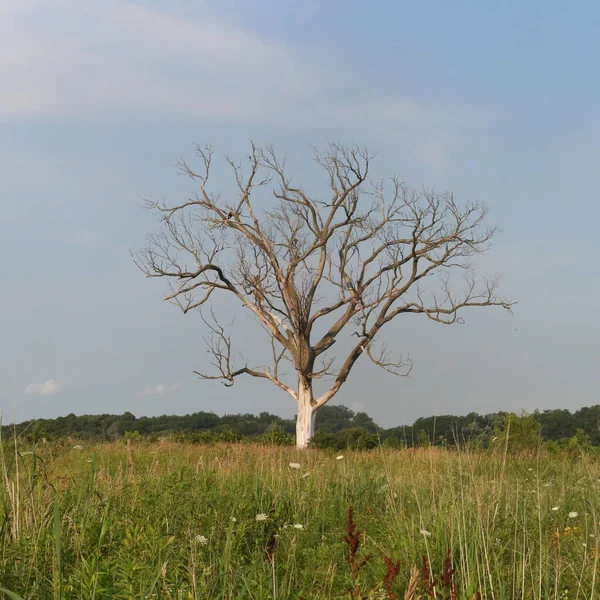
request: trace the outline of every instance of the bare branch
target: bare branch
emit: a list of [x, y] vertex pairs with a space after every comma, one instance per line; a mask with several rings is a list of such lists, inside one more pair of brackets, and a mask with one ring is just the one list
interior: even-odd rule
[[266, 367], [258, 367], [250, 368], [246, 365], [236, 369], [232, 364], [232, 349], [231, 338], [225, 333], [225, 329], [220, 325], [213, 311], [211, 309], [211, 322], [201, 314], [202, 320], [211, 333], [203, 338], [208, 348], [207, 352], [211, 353], [213, 357], [212, 367], [215, 367], [217, 373], [213, 375], [206, 374], [198, 371], [193, 372], [201, 378], [208, 380], [221, 380], [226, 387], [230, 387], [234, 385], [236, 377], [245, 374], [254, 377], [267, 379], [288, 393], [295, 399], [296, 395], [294, 391], [283, 383], [277, 377], [277, 367], [283, 356], [283, 352], [276, 356], [274, 362], [274, 374], [270, 373]]
[[[345, 382], [357, 360], [364, 354], [377, 366], [395, 375], [408, 376], [412, 365], [409, 358], [392, 359], [385, 344], [377, 348], [377, 336], [395, 317], [416, 314], [445, 325], [461, 322], [465, 308], [497, 306], [509, 311], [514, 304], [498, 296], [499, 278], [477, 278], [472, 260], [488, 251], [497, 229], [486, 227], [487, 207], [479, 202], [458, 203], [452, 194], [412, 189], [396, 177], [387, 183], [368, 180], [373, 156], [363, 149], [330, 144], [323, 152], [313, 148], [313, 159], [325, 176], [326, 196], [316, 198], [289, 176], [286, 164], [270, 146], [262, 148], [252, 144], [248, 158], [242, 162], [226, 157], [235, 185], [235, 194], [226, 200], [209, 191], [214, 158], [211, 147], [195, 149], [200, 165], [198, 169], [181, 159], [178, 170], [193, 182], [197, 190], [181, 204], [145, 200], [146, 207], [157, 213], [162, 228], [148, 238], [147, 248], [134, 256], [135, 263], [149, 277], [163, 277], [170, 283], [166, 300], [179, 306], [183, 312], [211, 309], [211, 321], [204, 320], [209, 334], [205, 340], [213, 359], [214, 374], [197, 373], [203, 378], [220, 380], [229, 387], [240, 374], [266, 379], [315, 409], [331, 399]], [[232, 363], [232, 341], [218, 323], [211, 308], [226, 294], [238, 300], [260, 325], [271, 346], [271, 366], [235, 367]], [[329, 352], [341, 334], [354, 326], [357, 343], [338, 358]], [[334, 378], [328, 390], [317, 399], [313, 398], [313, 380]], [[256, 202], [256, 193], [269, 186], [272, 203]], [[284, 384], [283, 364], [291, 363], [295, 380]]]

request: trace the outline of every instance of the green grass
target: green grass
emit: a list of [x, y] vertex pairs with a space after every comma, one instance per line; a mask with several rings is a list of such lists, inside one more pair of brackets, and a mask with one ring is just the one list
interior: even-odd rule
[[[78, 451], [70, 445], [40, 445], [30, 454], [5, 448], [1, 458], [0, 513], [0, 587], [29, 599], [185, 598], [250, 599], [384, 598], [385, 557], [401, 560], [393, 592], [404, 598], [412, 567], [421, 571], [424, 555], [433, 573], [440, 573], [449, 550], [459, 597], [506, 598], [597, 598], [600, 590], [597, 579], [600, 508], [600, 466], [595, 456], [505, 454], [501, 452], [430, 450], [345, 453], [342, 459], [323, 452], [241, 445], [187, 446], [171, 443], [125, 445], [121, 443], [86, 446]], [[348, 506], [352, 506], [360, 535], [359, 559], [372, 554], [353, 582], [346, 543]], [[419, 577], [417, 590], [407, 597], [432, 597]], [[434, 594], [444, 598], [438, 581]], [[349, 587], [360, 589], [349, 597]]]

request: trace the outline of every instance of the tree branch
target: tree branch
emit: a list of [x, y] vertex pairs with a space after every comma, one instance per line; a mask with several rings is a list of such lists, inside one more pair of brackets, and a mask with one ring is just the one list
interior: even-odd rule
[[[197, 372], [202, 378], [220, 380], [229, 387], [240, 374], [264, 378], [299, 399], [294, 387], [300, 385], [311, 394], [313, 379], [335, 377], [329, 389], [312, 403], [318, 407], [333, 397], [345, 382], [354, 365], [363, 354], [376, 365], [393, 374], [406, 376], [412, 365], [409, 358], [392, 359], [385, 344], [376, 350], [378, 333], [400, 315], [418, 314], [445, 325], [461, 322], [463, 309], [494, 306], [510, 311], [514, 303], [498, 298], [499, 278], [477, 280], [472, 260], [488, 251], [496, 229], [484, 227], [488, 208], [478, 201], [459, 205], [451, 194], [412, 189], [396, 177], [388, 184], [368, 180], [372, 155], [363, 149], [331, 144], [323, 151], [313, 149], [313, 160], [325, 175], [327, 188], [325, 197], [314, 197], [288, 175], [286, 161], [277, 157], [273, 148], [252, 145], [246, 162], [226, 157], [235, 183], [236, 195], [226, 201], [209, 190], [214, 151], [209, 147], [195, 149], [201, 165], [197, 170], [181, 159], [178, 169], [196, 185], [196, 192], [180, 204], [145, 200], [145, 206], [158, 214], [161, 230], [148, 237], [147, 247], [134, 256], [135, 263], [149, 277], [162, 277], [170, 283], [165, 299], [178, 305], [184, 313], [210, 307], [212, 318], [206, 340], [216, 372], [210, 375]], [[213, 316], [212, 307], [227, 292], [254, 315], [271, 345], [272, 367], [233, 366], [231, 340]], [[327, 352], [350, 326], [356, 326], [357, 343], [339, 361]], [[255, 194], [270, 184], [272, 204], [256, 203]], [[284, 384], [283, 360], [293, 364], [295, 383]], [[456, 289], [452, 273], [463, 274], [463, 282]]]

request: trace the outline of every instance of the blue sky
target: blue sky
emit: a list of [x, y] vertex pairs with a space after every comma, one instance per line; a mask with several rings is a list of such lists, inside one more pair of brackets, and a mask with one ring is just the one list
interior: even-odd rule
[[[502, 229], [490, 254], [481, 261], [481, 272], [504, 274], [502, 294], [519, 302], [512, 317], [494, 310], [465, 314], [467, 324], [448, 328], [415, 319], [394, 323], [386, 338], [415, 361], [411, 378], [399, 380], [360, 362], [335, 401], [366, 411], [386, 426], [409, 422], [420, 415], [581, 406], [599, 402], [600, 323], [594, 305], [600, 292], [598, 259], [600, 99], [597, 59], [600, 52], [600, 7], [595, 2], [455, 2], [227, 1], [223, 2], [96, 0], [0, 1], [0, 182], [2, 281], [0, 288], [0, 404], [7, 420], [74, 413], [130, 411], [138, 415], [214, 410], [219, 413], [270, 411], [291, 417], [296, 409], [289, 396], [263, 382], [243, 381], [231, 388], [197, 380], [191, 372], [206, 365], [201, 320], [162, 302], [163, 284], [143, 279], [129, 257], [156, 223], [141, 207], [140, 196], [178, 200], [190, 192], [190, 183], [175, 174], [178, 157], [192, 157], [194, 144], [211, 143], [219, 155], [246, 156], [250, 138], [288, 154], [295, 176], [318, 192], [320, 180], [308, 158], [310, 144], [323, 145], [329, 139], [364, 145], [377, 152], [375, 176], [397, 175], [411, 185], [453, 191], [457, 199], [485, 201], [491, 207], [490, 221]], [[231, 188], [224, 168], [218, 168], [216, 181], [223, 191]], [[254, 329], [242, 321], [238, 325], [243, 347]]]

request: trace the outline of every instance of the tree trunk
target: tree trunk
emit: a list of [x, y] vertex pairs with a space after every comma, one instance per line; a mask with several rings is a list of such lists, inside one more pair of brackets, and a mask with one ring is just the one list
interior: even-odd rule
[[314, 433], [315, 416], [316, 412], [313, 405], [313, 399], [312, 386], [310, 382], [301, 381], [299, 381], [297, 402], [298, 406], [296, 429], [296, 447], [301, 448], [307, 447], [308, 442]]

